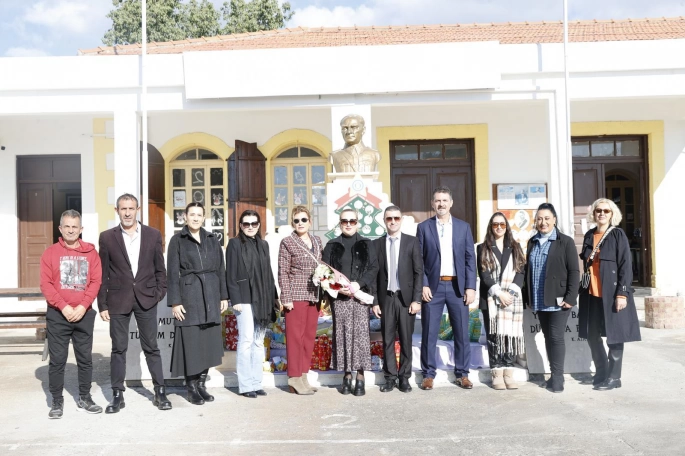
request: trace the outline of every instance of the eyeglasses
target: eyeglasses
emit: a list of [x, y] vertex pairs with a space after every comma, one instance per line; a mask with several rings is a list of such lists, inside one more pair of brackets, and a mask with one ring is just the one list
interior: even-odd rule
[[306, 217], [304, 217], [300, 219], [293, 219], [293, 223], [295, 224], [299, 224], [300, 222], [305, 223], [306, 223], [310, 220]]
[[340, 225], [348, 224], [350, 226], [356, 226], [358, 222], [357, 219], [340, 219]]
[[385, 221], [389, 223], [393, 221], [398, 222], [402, 219], [401, 218], [400, 216], [396, 216], [392, 217], [388, 216], [389, 217], [385, 217]]
[[253, 228], [257, 228], [260, 224], [260, 222], [242, 222], [241, 225], [243, 228], [247, 229], [251, 227]]
[[604, 209], [598, 208], [594, 210], [596, 214], [600, 214], [605, 213], [603, 214], [608, 214], [612, 212], [610, 209]]
[[504, 229], [506, 228], [506, 223], [504, 222], [492, 222], [491, 226], [492, 226], [493, 229], [499, 228]]

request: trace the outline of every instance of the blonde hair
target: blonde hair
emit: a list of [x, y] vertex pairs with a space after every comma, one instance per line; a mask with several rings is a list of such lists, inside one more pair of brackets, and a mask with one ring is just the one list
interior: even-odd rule
[[611, 226], [619, 226], [622, 219], [622, 215], [620, 210], [616, 204], [612, 200], [605, 198], [600, 198], [594, 201], [587, 216], [587, 219], [590, 223], [597, 224], [597, 222], [595, 219], [595, 210], [599, 204], [604, 203], [608, 205], [612, 212], [612, 216], [610, 222]]
[[306, 213], [307, 217], [311, 222], [311, 215], [309, 210], [306, 206], [298, 205], [293, 208], [291, 215], [291, 225], [293, 224], [292, 220], [294, 219], [296, 214], [301, 213]]

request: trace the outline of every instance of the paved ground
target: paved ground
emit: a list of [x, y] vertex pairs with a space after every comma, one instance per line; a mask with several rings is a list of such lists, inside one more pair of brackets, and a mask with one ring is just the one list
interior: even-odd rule
[[[0, 454], [43, 455], [108, 455], [247, 454], [251, 455], [376, 454], [496, 454], [516, 455], [543, 454], [593, 455], [602, 454], [683, 454], [685, 445], [685, 330], [643, 330], [643, 342], [627, 345], [623, 377], [624, 387], [611, 392], [597, 392], [568, 376], [564, 394], [552, 394], [531, 381], [515, 391], [495, 391], [482, 384], [467, 392], [450, 385], [427, 392], [416, 389], [411, 393], [380, 393], [375, 386], [362, 398], [340, 395], [335, 388], [323, 388], [315, 396], [299, 397], [271, 387], [267, 398], [245, 399], [225, 387], [212, 389], [217, 401], [200, 407], [188, 404], [181, 388], [171, 388], [172, 411], [160, 412], [150, 404], [151, 393], [143, 388], [126, 390], [126, 408], [117, 415], [89, 415], [77, 412], [74, 400], [66, 395], [65, 416], [60, 420], [48, 420], [47, 364], [40, 361], [41, 344], [34, 341], [30, 330], [0, 332]], [[94, 353], [95, 371], [93, 393], [95, 401], [104, 407], [109, 399], [109, 342], [105, 328], [98, 327]], [[67, 391], [72, 396], [77, 395], [75, 362], [72, 356], [67, 369]]]

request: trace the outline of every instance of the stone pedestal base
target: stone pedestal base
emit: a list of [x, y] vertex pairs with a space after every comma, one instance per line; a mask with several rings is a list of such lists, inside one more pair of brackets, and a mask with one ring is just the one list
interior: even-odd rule
[[676, 329], [685, 328], [685, 297], [669, 296], [649, 296], [645, 298], [645, 324], [647, 328], [662, 329]]

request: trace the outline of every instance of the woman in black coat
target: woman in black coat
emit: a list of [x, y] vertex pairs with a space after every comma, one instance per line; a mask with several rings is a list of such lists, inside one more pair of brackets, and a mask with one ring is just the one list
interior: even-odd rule
[[341, 236], [329, 241], [324, 249], [322, 260], [346, 276], [352, 282], [349, 286], [342, 289], [331, 304], [333, 320], [333, 369], [345, 372], [341, 394], [348, 394], [352, 392], [351, 383], [352, 371], [357, 371], [354, 396], [363, 396], [365, 392], [364, 371], [371, 369], [369, 322], [369, 307], [352, 296], [360, 289], [373, 295], [375, 291], [376, 276], [378, 272], [378, 261], [371, 240], [363, 237], [357, 233], [358, 225], [357, 211], [351, 209], [340, 212]]
[[262, 386], [263, 364], [265, 360], [264, 339], [267, 327], [276, 320], [276, 308], [279, 304], [277, 291], [270, 261], [269, 246], [261, 237], [259, 231], [261, 222], [259, 214], [253, 210], [245, 210], [240, 217], [240, 228], [239, 235], [230, 241], [226, 252], [227, 274], [227, 284], [233, 310], [236, 316], [238, 327], [238, 342], [236, 360], [236, 372], [238, 379], [239, 392], [243, 397], [254, 398], [267, 395]]
[[216, 236], [202, 228], [205, 218], [203, 204], [194, 201], [185, 208], [186, 224], [180, 233], [175, 234], [170, 241], [167, 258], [167, 270], [168, 280], [167, 301], [175, 318], [175, 330], [171, 361], [171, 371], [173, 376], [185, 376], [188, 401], [201, 406], [206, 401], [213, 401], [214, 397], [207, 392], [205, 384], [209, 367], [221, 365], [223, 354], [221, 320], [221, 313], [228, 307], [228, 297], [222, 248]]
[[[579, 337], [586, 338], [590, 347], [596, 371], [593, 381], [596, 390], [609, 390], [621, 387], [621, 374], [624, 343], [641, 340], [638, 318], [633, 296], [632, 279], [632, 264], [629, 243], [626, 235], [622, 229], [618, 227], [622, 218], [619, 208], [610, 199], [600, 198], [594, 202], [588, 215], [588, 220], [597, 226], [586, 233], [580, 255], [584, 265], [584, 269], [589, 271], [591, 279], [588, 289], [581, 289], [579, 312]], [[601, 337], [606, 337], [609, 350], [608, 357]], [[601, 241], [599, 247], [591, 260], [592, 252]]]
[[549, 203], [543, 203], [537, 209], [535, 223], [537, 232], [528, 243], [523, 295], [524, 304], [530, 307], [537, 315], [544, 337], [547, 356], [550, 366], [551, 376], [546, 385], [548, 389], [555, 393], [562, 393], [564, 388], [565, 334], [570, 308], [576, 305], [580, 275], [576, 247], [573, 239], [559, 231], [557, 227], [557, 216], [554, 206]]
[[517, 355], [524, 353], [523, 310], [521, 291], [524, 278], [525, 258], [520, 245], [514, 238], [505, 215], [497, 211], [491, 218], [487, 230], [485, 241], [477, 246], [477, 266], [480, 279], [480, 296], [479, 307], [483, 314], [484, 326], [486, 331], [489, 360], [492, 374], [492, 385], [495, 390], [514, 389], [518, 388], [514, 378], [513, 366]]

